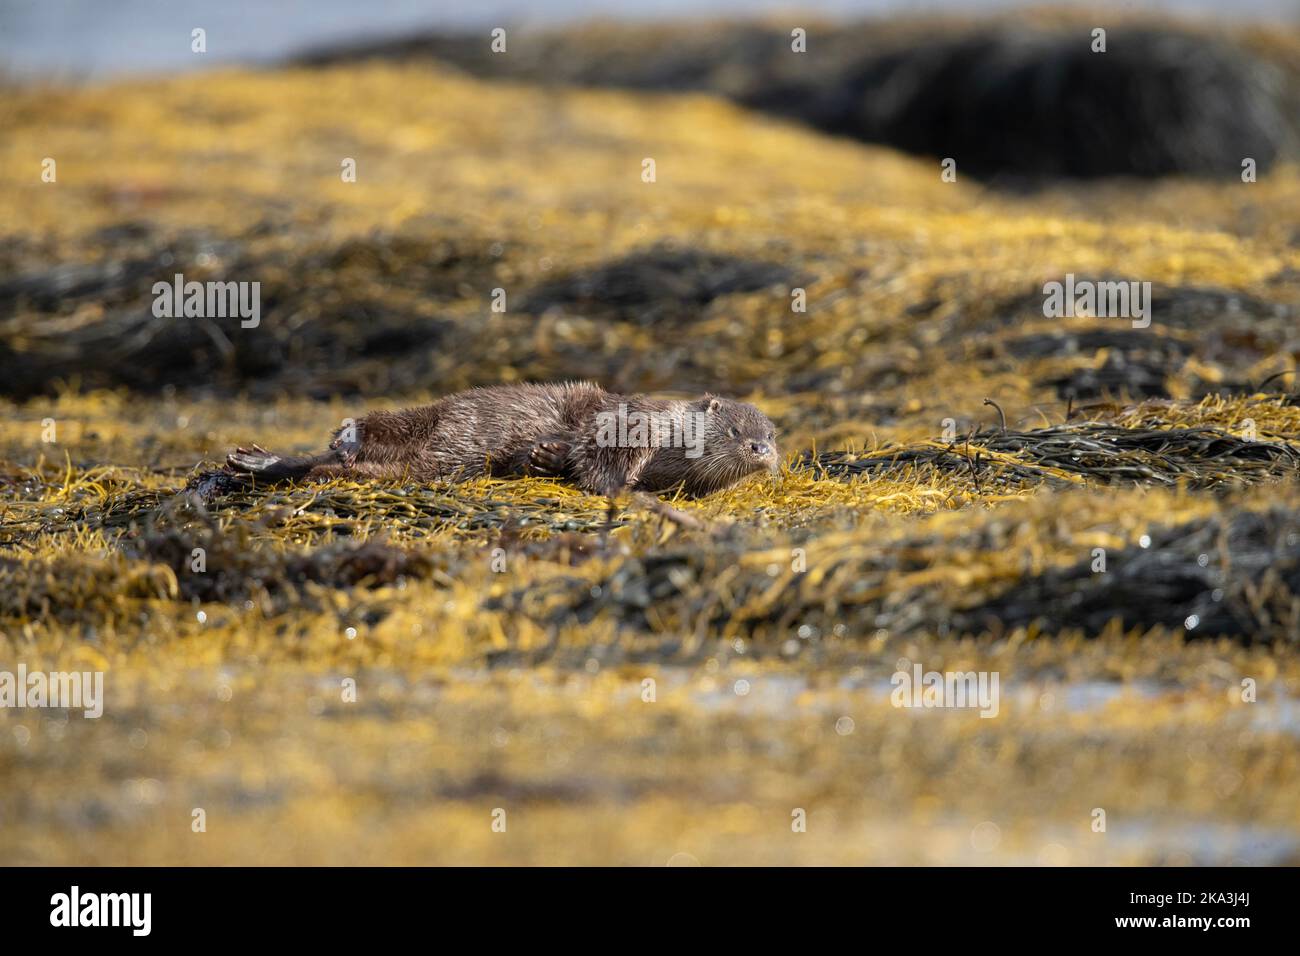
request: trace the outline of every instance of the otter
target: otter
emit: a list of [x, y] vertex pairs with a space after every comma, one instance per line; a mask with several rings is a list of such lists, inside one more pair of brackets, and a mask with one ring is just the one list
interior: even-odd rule
[[231, 470], [274, 482], [344, 477], [459, 481], [482, 476], [507, 477], [543, 476], [570, 481], [589, 494], [616, 495], [624, 491], [666, 492], [679, 489], [692, 498], [706, 496], [760, 471], [776, 471], [780, 462], [773, 423], [754, 406], [707, 394], [691, 402], [611, 393], [589, 382], [481, 387], [451, 394], [430, 405], [397, 411], [376, 411], [338, 430], [324, 453], [298, 457], [276, 455], [256, 445], [231, 452], [226, 461]]

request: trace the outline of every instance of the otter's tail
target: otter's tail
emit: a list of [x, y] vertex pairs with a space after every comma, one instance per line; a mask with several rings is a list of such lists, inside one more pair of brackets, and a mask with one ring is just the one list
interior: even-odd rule
[[332, 451], [317, 455], [293, 457], [278, 456], [254, 444], [252, 450], [239, 448], [227, 456], [227, 465], [236, 471], [269, 481], [290, 481], [303, 478], [317, 466], [338, 463], [340, 455]]

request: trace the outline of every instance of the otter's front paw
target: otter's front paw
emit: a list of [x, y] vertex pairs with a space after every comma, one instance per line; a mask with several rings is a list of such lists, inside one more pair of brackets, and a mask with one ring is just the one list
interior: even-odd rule
[[570, 443], [562, 441], [545, 441], [534, 444], [531, 450], [529, 459], [530, 469], [535, 474], [550, 476], [561, 476], [565, 473], [567, 458], [571, 447]]

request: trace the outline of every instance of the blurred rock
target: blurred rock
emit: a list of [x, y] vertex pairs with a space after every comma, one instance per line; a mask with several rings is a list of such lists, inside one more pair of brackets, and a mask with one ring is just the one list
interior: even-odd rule
[[751, 24], [623, 27], [600, 25], [558, 33], [517, 36], [506, 55], [492, 54], [480, 36], [435, 35], [309, 52], [300, 61], [311, 66], [357, 59], [439, 59], [481, 77], [655, 90], [704, 90], [825, 130], [931, 157], [954, 157], [961, 172], [1018, 186], [1045, 179], [1184, 174], [1222, 178], [1239, 178], [1243, 157], [1253, 158], [1260, 174], [1295, 144], [1298, 107], [1294, 86], [1300, 67], [1292, 42], [1262, 56], [1239, 43], [1177, 28], [1120, 23], [1108, 30], [1106, 53], [1093, 53], [1090, 26], [1057, 21], [1030, 26], [999, 20], [971, 26], [950, 19], [812, 26], [806, 55], [791, 52], [788, 30]]

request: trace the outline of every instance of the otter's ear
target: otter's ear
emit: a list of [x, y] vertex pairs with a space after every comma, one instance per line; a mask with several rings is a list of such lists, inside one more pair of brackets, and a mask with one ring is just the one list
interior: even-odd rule
[[706, 395], [703, 400], [706, 411], [711, 412], [718, 410], [721, 406], [721, 402], [716, 396]]

